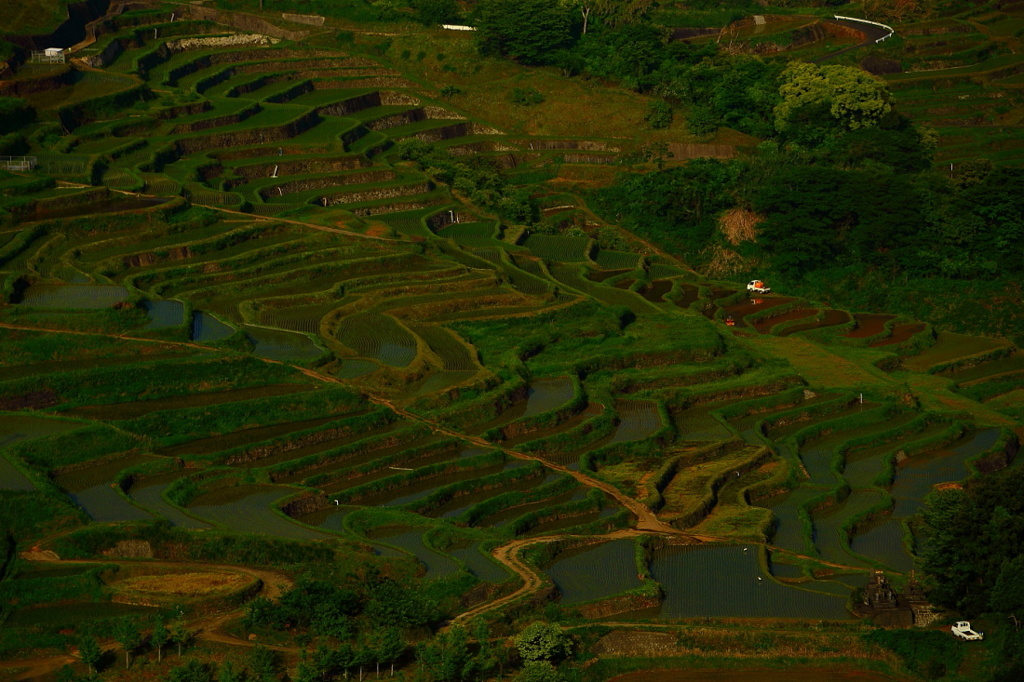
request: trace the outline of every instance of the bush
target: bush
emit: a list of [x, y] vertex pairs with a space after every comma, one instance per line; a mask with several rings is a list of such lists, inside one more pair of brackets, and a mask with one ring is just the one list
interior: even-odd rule
[[515, 104], [521, 106], [530, 106], [539, 104], [545, 101], [544, 95], [539, 91], [531, 87], [525, 88], [514, 88], [510, 94], [510, 101]]
[[671, 125], [673, 118], [673, 111], [670, 105], [663, 100], [655, 100], [651, 102], [645, 115], [645, 120], [649, 127], [653, 129], [662, 129], [667, 128]]
[[0, 136], [14, 131], [31, 122], [35, 119], [36, 113], [34, 109], [27, 104], [25, 100], [18, 98], [4, 97], [0, 96]]
[[413, 0], [411, 6], [417, 11], [417, 20], [426, 25], [436, 25], [454, 23], [459, 20], [459, 7], [456, 0]]
[[514, 642], [523, 660], [532, 663], [559, 660], [567, 656], [571, 651], [571, 639], [562, 630], [559, 626], [538, 621], [531, 624], [515, 637]]

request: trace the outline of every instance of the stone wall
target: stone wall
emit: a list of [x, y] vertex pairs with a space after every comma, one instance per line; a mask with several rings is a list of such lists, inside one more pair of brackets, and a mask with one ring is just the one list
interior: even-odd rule
[[214, 8], [189, 4], [184, 11], [191, 20], [205, 20], [227, 25], [243, 31], [259, 33], [277, 38], [300, 41], [309, 36], [310, 31], [301, 31], [285, 29], [274, 25], [259, 17], [245, 13], [220, 10]]

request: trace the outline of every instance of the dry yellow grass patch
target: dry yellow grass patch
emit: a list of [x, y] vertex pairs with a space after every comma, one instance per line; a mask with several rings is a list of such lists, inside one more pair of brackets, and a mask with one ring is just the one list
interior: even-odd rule
[[763, 217], [752, 211], [740, 208], [734, 208], [724, 213], [719, 220], [719, 228], [731, 245], [737, 245], [742, 242], [755, 241], [757, 236], [757, 225], [764, 221]]
[[150, 595], [158, 595], [180, 597], [205, 597], [239, 590], [254, 581], [253, 577], [245, 574], [207, 571], [175, 574], [165, 574], [138, 576], [119, 581], [114, 586], [119, 592], [129, 592]]

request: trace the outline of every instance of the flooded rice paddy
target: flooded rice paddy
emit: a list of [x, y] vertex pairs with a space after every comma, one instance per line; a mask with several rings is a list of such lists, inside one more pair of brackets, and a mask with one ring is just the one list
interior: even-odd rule
[[90, 467], [72, 470], [58, 475], [55, 479], [56, 484], [67, 491], [72, 500], [86, 512], [93, 521], [110, 522], [144, 520], [153, 519], [152, 514], [132, 504], [121, 491], [115, 482], [119, 472], [129, 467], [156, 460], [153, 456], [135, 456], [106, 461]]
[[331, 536], [290, 521], [285, 516], [275, 511], [275, 502], [295, 493], [296, 489], [279, 486], [243, 485], [205, 493], [193, 500], [189, 507], [189, 513], [231, 531], [261, 534], [288, 539], [305, 540], [320, 540]]
[[468, 570], [480, 580], [485, 582], [496, 583], [503, 582], [511, 577], [508, 571], [503, 567], [487, 556], [483, 549], [477, 546], [463, 548], [451, 549], [449, 553], [464, 564]]
[[365, 506], [396, 507], [421, 500], [442, 487], [453, 483], [470, 480], [501, 472], [508, 465], [497, 465], [480, 469], [464, 470], [419, 480], [412, 483], [361, 498], [357, 500], [358, 504]]
[[493, 419], [476, 425], [469, 429], [470, 433], [479, 434], [493, 428], [504, 426], [514, 421], [538, 415], [555, 409], [566, 403], [573, 397], [574, 385], [570, 377], [554, 377], [531, 381], [527, 388], [526, 398], [517, 402]]
[[210, 528], [211, 524], [194, 518], [168, 502], [163, 498], [163, 494], [170, 485], [184, 474], [180, 471], [166, 474], [144, 478], [130, 488], [129, 495], [140, 505], [158, 514], [169, 521], [174, 526], [193, 529]]
[[183, 324], [185, 308], [182, 302], [175, 300], [165, 300], [151, 301], [147, 300], [142, 304], [150, 318], [150, 323], [144, 328], [148, 330], [172, 328]]
[[314, 361], [325, 353], [310, 337], [302, 333], [278, 330], [252, 326], [245, 326], [245, 334], [254, 347], [253, 352], [256, 356], [287, 363], [305, 364]]
[[907, 517], [921, 510], [924, 496], [940, 483], [960, 481], [968, 476], [967, 462], [985, 451], [993, 445], [999, 437], [1000, 431], [994, 428], [967, 433], [954, 444], [928, 452], [912, 456], [900, 464], [890, 492], [897, 503], [893, 514], [898, 517]]
[[59, 284], [37, 284], [29, 287], [24, 293], [21, 304], [29, 307], [55, 309], [98, 309], [109, 308], [128, 299], [130, 294], [125, 287], [118, 285]]
[[190, 337], [192, 341], [200, 343], [211, 343], [223, 340], [231, 336], [235, 333], [235, 329], [221, 321], [209, 313], [202, 311], [194, 311]]
[[863, 528], [851, 539], [850, 544], [851, 551], [872, 560], [877, 561], [895, 571], [908, 572], [914, 568], [914, 563], [904, 543], [904, 530], [900, 520], [885, 516]]
[[426, 578], [440, 578], [457, 572], [460, 568], [457, 561], [426, 546], [423, 537], [426, 528], [391, 527], [376, 529], [367, 534], [369, 538], [378, 542], [389, 545], [409, 553], [421, 562], [426, 568]]
[[851, 319], [849, 313], [841, 310], [827, 309], [820, 320], [814, 320], [789, 326], [778, 332], [778, 336], [785, 337], [797, 333], [810, 330], [841, 325], [846, 323]]
[[895, 319], [895, 315], [877, 314], [866, 314], [860, 313], [853, 316], [856, 323], [856, 327], [844, 335], [848, 338], [862, 339], [871, 337], [883, 333], [888, 322]]
[[763, 573], [758, 562], [756, 546], [671, 546], [654, 552], [650, 565], [651, 574], [661, 585], [666, 595], [659, 614], [665, 618], [719, 617], [726, 618], [790, 618], [844, 620], [850, 617], [845, 608], [845, 598], [835, 597], [780, 584]]
[[620, 421], [611, 439], [608, 444], [627, 442], [645, 439], [660, 430], [663, 425], [657, 405], [654, 401], [637, 400], [617, 400], [616, 405], [616, 411], [619, 415]]
[[635, 559], [635, 544], [630, 540], [616, 540], [569, 550], [559, 555], [545, 570], [558, 589], [561, 596], [561, 603], [565, 605], [576, 604], [609, 597], [640, 586]]
[[812, 514], [814, 543], [823, 559], [830, 562], [846, 564], [858, 563], [847, 550], [847, 542], [844, 526], [850, 518], [879, 507], [885, 502], [886, 496], [879, 490], [854, 491], [843, 502]]
[[712, 413], [724, 407], [746, 400], [741, 398], [739, 399], [710, 403], [703, 403], [672, 414], [673, 422], [681, 439], [693, 441], [712, 441], [726, 439], [732, 434], [729, 428], [716, 418]]

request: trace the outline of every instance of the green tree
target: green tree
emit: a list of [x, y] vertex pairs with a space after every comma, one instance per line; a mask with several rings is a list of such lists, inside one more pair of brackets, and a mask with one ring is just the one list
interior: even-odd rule
[[158, 662], [162, 661], [162, 650], [169, 642], [171, 638], [171, 634], [163, 617], [164, 616], [157, 616], [152, 623], [152, 633], [150, 636], [150, 642], [158, 650]]
[[142, 634], [137, 624], [133, 618], [129, 617], [125, 617], [120, 620], [115, 629], [114, 636], [124, 649], [125, 653], [126, 669], [130, 666], [131, 653], [142, 644], [143, 638]]
[[459, 20], [459, 7], [456, 0], [414, 0], [410, 4], [416, 11], [418, 20], [426, 25], [437, 25], [454, 23]]
[[663, 100], [658, 99], [651, 102], [645, 115], [645, 120], [650, 128], [655, 129], [662, 129], [667, 128], [671, 125], [673, 118], [673, 111], [671, 106]]
[[277, 678], [280, 668], [280, 663], [278, 654], [274, 651], [263, 646], [257, 645], [250, 652], [248, 659], [248, 665], [253, 677], [256, 682], [274, 682]]
[[572, 642], [569, 636], [565, 634], [558, 625], [538, 621], [531, 624], [520, 633], [514, 637], [513, 641], [522, 659], [529, 662], [557, 661], [567, 656], [571, 651]]
[[469, 682], [478, 678], [481, 671], [478, 663], [470, 650], [467, 632], [462, 627], [454, 626], [446, 633], [439, 634], [432, 639], [417, 646], [416, 655], [419, 666], [432, 682]]
[[168, 682], [214, 682], [214, 677], [210, 666], [207, 664], [195, 659], [191, 659], [185, 663], [171, 669], [167, 678]]
[[658, 5], [658, 0], [590, 0], [590, 4], [593, 9], [594, 14], [601, 18], [602, 22], [612, 28], [617, 28], [642, 22], [647, 19], [650, 13]]
[[245, 682], [245, 675], [244, 670], [236, 669], [234, 665], [231, 661], [225, 661], [220, 667], [217, 676], [217, 682]]
[[371, 645], [371, 653], [375, 663], [383, 665], [393, 663], [399, 659], [405, 651], [407, 646], [399, 628], [390, 627], [383, 630], [371, 632], [366, 639]]
[[178, 656], [182, 655], [183, 648], [187, 646], [191, 641], [193, 637], [193, 633], [188, 627], [186, 622], [182, 619], [177, 619], [170, 624], [170, 639], [178, 647]]
[[97, 672], [97, 666], [102, 657], [103, 653], [96, 639], [91, 636], [84, 636], [78, 640], [79, 657], [92, 673]]
[[842, 129], [851, 130], [877, 125], [885, 115], [891, 111], [891, 96], [884, 82], [858, 68], [836, 65], [821, 66], [802, 62], [792, 62], [781, 75], [782, 83], [778, 90], [781, 100], [775, 107], [775, 126], [782, 133], [799, 124], [808, 125], [812, 118], [826, 112]]
[[570, 11], [566, 6], [547, 0], [483, 0], [478, 7], [476, 27], [479, 50], [483, 55], [508, 57], [529, 65], [548, 63], [555, 52], [568, 46], [572, 43]]
[[994, 612], [1008, 614], [1019, 628], [1020, 620], [1024, 615], [1024, 555], [1004, 561], [990, 597], [990, 607]]
[[551, 663], [540, 661], [528, 662], [514, 679], [516, 682], [564, 682], [565, 678]]

